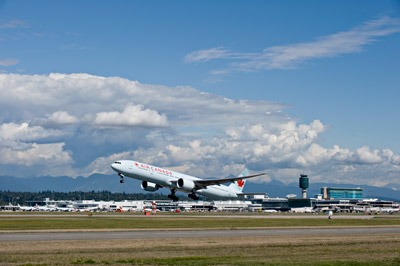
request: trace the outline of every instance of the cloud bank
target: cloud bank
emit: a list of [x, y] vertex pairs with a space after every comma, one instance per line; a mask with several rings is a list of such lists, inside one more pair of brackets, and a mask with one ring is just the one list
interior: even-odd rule
[[259, 181], [275, 178], [285, 182], [296, 181], [299, 173], [308, 173], [315, 181], [338, 182], [384, 185], [397, 182], [400, 172], [400, 156], [389, 149], [377, 150], [366, 145], [353, 151], [336, 145], [329, 148], [321, 146], [321, 134], [328, 130], [327, 126], [317, 119], [309, 123], [299, 123], [284, 113], [285, 105], [264, 101], [234, 100], [203, 92], [191, 87], [172, 87], [146, 84], [117, 77], [104, 77], [85, 74], [64, 74], [55, 73], [47, 75], [0, 74], [0, 169], [2, 173], [22, 176], [39, 175], [54, 175], [87, 176], [94, 173], [104, 173], [111, 174], [110, 163], [118, 159], [134, 159], [204, 177], [222, 177], [232, 174], [237, 174], [246, 166], [255, 171], [265, 171], [269, 173], [269, 177], [260, 177]]

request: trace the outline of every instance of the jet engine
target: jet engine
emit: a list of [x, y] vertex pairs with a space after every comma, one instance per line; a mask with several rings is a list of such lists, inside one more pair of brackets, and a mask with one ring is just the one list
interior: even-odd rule
[[178, 188], [182, 189], [186, 191], [193, 191], [195, 187], [195, 185], [193, 181], [191, 180], [180, 178], [177, 183]]
[[159, 189], [159, 185], [156, 184], [151, 182], [143, 181], [142, 180], [141, 187], [142, 189], [146, 191], [153, 192]]

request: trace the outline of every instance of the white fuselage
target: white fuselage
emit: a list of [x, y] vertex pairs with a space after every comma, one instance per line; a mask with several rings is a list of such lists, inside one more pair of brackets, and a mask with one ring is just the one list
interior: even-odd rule
[[163, 187], [188, 193], [194, 193], [214, 199], [238, 199], [238, 193], [226, 185], [211, 185], [204, 188], [193, 191], [194, 190], [186, 190], [178, 187], [176, 182], [180, 179], [189, 180], [202, 180], [202, 179], [195, 177], [176, 172], [142, 163], [129, 160], [121, 160], [112, 164], [111, 166], [114, 171], [125, 176], [153, 183]]

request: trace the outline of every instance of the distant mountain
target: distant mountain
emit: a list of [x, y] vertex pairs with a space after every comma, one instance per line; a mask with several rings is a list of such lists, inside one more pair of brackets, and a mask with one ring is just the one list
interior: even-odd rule
[[[0, 191], [30, 192], [49, 191], [65, 192], [76, 191], [81, 191], [85, 192], [92, 191], [100, 191], [107, 190], [112, 192], [139, 193], [144, 193], [140, 186], [141, 182], [137, 180], [129, 178], [125, 178], [125, 183], [121, 184], [117, 175], [110, 175], [94, 174], [86, 178], [80, 177], [74, 179], [66, 176], [56, 177], [52, 177], [48, 176], [31, 178], [20, 178], [9, 176], [0, 176]], [[313, 183], [310, 178], [310, 186], [307, 191], [309, 197], [319, 194], [322, 187], [363, 188], [363, 192], [364, 198], [377, 198], [390, 200], [400, 201], [400, 190], [386, 187], [377, 187], [365, 185], [345, 184], [321, 183]], [[247, 182], [244, 191], [245, 193], [254, 192], [266, 193], [271, 197], [284, 197], [289, 194], [301, 195], [301, 191], [297, 183], [285, 184], [277, 180], [273, 180], [267, 183], [261, 183]], [[163, 189], [158, 192], [164, 194], [168, 194], [169, 190]]]
[[387, 184], [386, 187], [387, 188], [394, 190], [400, 190], [400, 183], [389, 183], [391, 184]]
[[140, 187], [141, 183], [137, 180], [129, 178], [125, 178], [125, 183], [121, 184], [118, 175], [111, 175], [93, 174], [87, 178], [81, 177], [73, 178], [64, 176], [58, 177], [52, 177], [48, 176], [31, 178], [20, 178], [8, 176], [0, 176], [0, 190], [5, 191], [9, 190], [11, 191], [32, 192], [47, 191], [47, 190], [60, 192], [81, 191], [87, 192], [88, 191], [100, 191], [107, 190], [113, 192], [140, 193], [144, 192]]

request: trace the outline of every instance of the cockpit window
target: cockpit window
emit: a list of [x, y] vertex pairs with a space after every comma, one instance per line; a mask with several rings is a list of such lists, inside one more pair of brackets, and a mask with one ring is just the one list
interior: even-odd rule
[[116, 164], [121, 164], [121, 162], [115, 161], [117, 162], [113, 162]]

